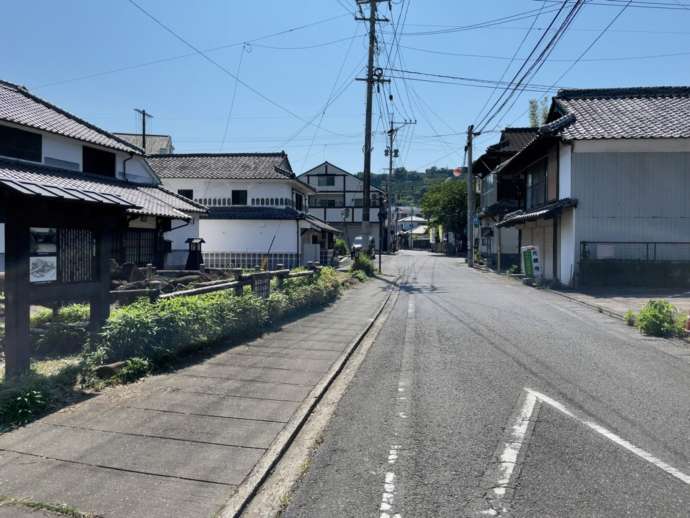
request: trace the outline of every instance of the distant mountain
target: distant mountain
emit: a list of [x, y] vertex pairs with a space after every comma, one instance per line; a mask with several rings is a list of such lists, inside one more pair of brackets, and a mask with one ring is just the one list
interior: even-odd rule
[[[391, 186], [394, 202], [398, 205], [406, 205], [419, 206], [422, 198], [424, 194], [431, 185], [443, 181], [452, 176], [452, 169], [431, 167], [424, 172], [409, 171], [403, 167], [394, 169]], [[387, 184], [388, 174], [372, 174], [372, 185], [385, 191]], [[362, 173], [357, 174], [361, 177]]]

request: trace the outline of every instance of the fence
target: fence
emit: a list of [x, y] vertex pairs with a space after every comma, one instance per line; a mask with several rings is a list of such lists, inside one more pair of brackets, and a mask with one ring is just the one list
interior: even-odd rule
[[579, 284], [593, 286], [626, 286], [669, 287], [690, 286], [690, 242], [624, 242], [602, 241], [582, 241], [580, 247]]
[[256, 266], [262, 266], [265, 261], [268, 269], [276, 269], [279, 264], [285, 265], [286, 267], [291, 268], [298, 266], [299, 260], [299, 255], [295, 253], [269, 253], [271, 254], [257, 253], [225, 252], [203, 252], [203, 257], [204, 263], [207, 267], [212, 268], [230, 269], [235, 268], [253, 268]]
[[233, 280], [226, 279], [199, 283], [195, 288], [168, 293], [161, 293], [159, 281], [150, 281], [149, 288], [130, 290], [117, 290], [109, 292], [113, 302], [143, 297], [148, 299], [152, 302], [162, 299], [166, 299], [210, 293], [227, 290], [232, 290], [237, 295], [243, 295], [245, 286], [249, 286], [252, 292], [262, 298], [268, 298], [270, 295], [272, 279], [277, 279], [279, 289], [285, 280], [303, 277], [315, 277], [322, 267], [318, 264], [310, 263], [307, 271], [292, 272], [288, 269], [281, 269], [272, 271], [244, 273], [242, 269], [232, 269], [228, 270], [233, 276]]

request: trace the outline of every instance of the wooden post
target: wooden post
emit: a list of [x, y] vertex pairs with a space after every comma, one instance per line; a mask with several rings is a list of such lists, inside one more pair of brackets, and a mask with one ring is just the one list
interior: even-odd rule
[[22, 216], [24, 210], [15, 207], [13, 217], [8, 218], [5, 226], [6, 230], [6, 278], [5, 287], [6, 291], [5, 312], [5, 379], [14, 378], [28, 371], [30, 367], [30, 301], [29, 297], [30, 283], [29, 269], [30, 245], [30, 235], [29, 224]]
[[159, 300], [161, 292], [161, 281], [151, 281], [149, 287], [149, 302], [153, 304]]
[[242, 268], [233, 268], [228, 271], [233, 275], [235, 281], [239, 283], [234, 289], [234, 294], [237, 296], [241, 296], [243, 293], [243, 285], [241, 284], [242, 276]]
[[501, 232], [502, 228], [500, 227], [495, 227], [497, 231], [497, 272], [501, 274], [502, 268], [501, 261], [502, 247]]
[[110, 293], [111, 284], [110, 261], [113, 239], [113, 230], [110, 228], [102, 228], [96, 235], [96, 273], [99, 287], [98, 292], [93, 294], [90, 300], [90, 330], [92, 334], [97, 333], [101, 328], [108, 318], [110, 313]]

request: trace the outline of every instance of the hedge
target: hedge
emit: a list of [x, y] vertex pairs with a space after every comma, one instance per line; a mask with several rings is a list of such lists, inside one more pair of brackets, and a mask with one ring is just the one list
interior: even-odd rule
[[146, 359], [154, 366], [161, 365], [183, 350], [195, 348], [227, 338], [243, 338], [256, 335], [273, 323], [277, 323], [293, 313], [330, 302], [338, 296], [341, 287], [332, 268], [323, 268], [314, 279], [306, 277], [286, 280], [281, 290], [273, 291], [266, 300], [249, 293], [237, 297], [228, 290], [209, 294], [160, 300], [154, 304], [143, 300], [115, 310], [102, 329], [95, 342], [87, 345], [88, 363], [95, 365], [134, 358]]

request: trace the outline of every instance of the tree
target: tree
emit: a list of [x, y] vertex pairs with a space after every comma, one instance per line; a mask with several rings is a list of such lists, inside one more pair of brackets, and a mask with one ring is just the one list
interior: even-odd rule
[[531, 127], [538, 127], [546, 123], [549, 111], [548, 101], [546, 97], [544, 97], [540, 100], [534, 99], [529, 99], [529, 121]]
[[421, 201], [421, 206], [425, 215], [433, 225], [443, 225], [446, 231], [458, 233], [464, 233], [466, 227], [467, 209], [466, 181], [463, 179], [450, 179], [429, 186]]

